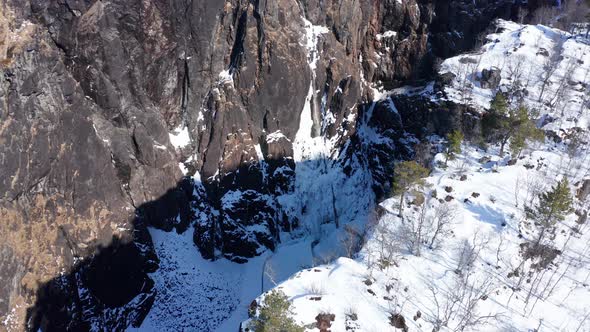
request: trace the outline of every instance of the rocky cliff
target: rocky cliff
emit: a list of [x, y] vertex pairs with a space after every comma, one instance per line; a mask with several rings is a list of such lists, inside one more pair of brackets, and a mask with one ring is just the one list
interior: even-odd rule
[[[118, 329], [140, 324], [154, 294], [146, 273], [157, 269], [157, 261], [146, 226], [182, 232], [194, 224], [194, 240], [205, 258], [224, 257], [241, 263], [280, 242], [279, 232], [297, 228], [297, 220], [275, 197], [292, 190], [297, 162], [314, 157], [305, 153], [305, 138], [319, 137], [330, 142], [330, 151], [339, 158], [338, 166], [351, 173], [350, 158], [362, 156], [369, 162], [377, 195], [382, 194], [388, 185], [387, 175], [394, 157], [411, 157], [411, 151], [400, 150], [401, 130], [413, 131], [399, 117], [374, 109], [388, 108], [387, 103], [372, 105], [374, 86], [395, 87], [432, 76], [432, 66], [440, 59], [469, 48], [494, 17], [516, 15], [513, 1], [398, 1], [190, 0], [178, 1], [154, 0], [119, 1], [81, 0], [3, 0], [0, 4], [0, 215], [0, 319], [9, 331], [44, 326], [43, 330]], [[363, 121], [396, 141], [396, 147], [372, 144], [365, 149], [357, 130]], [[402, 117], [415, 115], [411, 103], [399, 110]], [[41, 298], [40, 304], [26, 312], [28, 307]]]

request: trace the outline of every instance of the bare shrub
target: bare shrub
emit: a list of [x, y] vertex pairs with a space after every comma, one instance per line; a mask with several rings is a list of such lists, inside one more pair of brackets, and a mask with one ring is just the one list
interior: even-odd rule
[[400, 240], [409, 252], [416, 256], [421, 256], [421, 246], [422, 246], [428, 231], [430, 219], [427, 219], [427, 208], [430, 203], [423, 203], [417, 214], [408, 214], [399, 227], [399, 238]]
[[374, 235], [373, 237], [377, 247], [377, 262], [380, 268], [383, 269], [388, 267], [394, 264], [400, 254], [399, 236], [386, 222], [379, 222], [374, 229]]
[[453, 222], [457, 217], [457, 210], [454, 205], [450, 204], [440, 204], [434, 208], [434, 214], [432, 218], [430, 237], [429, 244], [428, 244], [430, 249], [435, 249], [439, 247], [442, 242], [443, 238], [451, 234], [451, 226]]
[[432, 296], [435, 306], [435, 310], [432, 318], [427, 318], [434, 326], [434, 331], [439, 331], [442, 327], [447, 327], [453, 331], [458, 331], [471, 330], [478, 326], [486, 325], [491, 320], [496, 319], [501, 315], [497, 313], [482, 313], [480, 309], [480, 305], [482, 301], [486, 301], [488, 297], [496, 287], [496, 282], [492, 275], [486, 274], [476, 273], [474, 264], [479, 257], [479, 253], [483, 246], [484, 241], [477, 242], [477, 235], [474, 239], [474, 244], [467, 240], [463, 241], [456, 252], [456, 259], [459, 272], [453, 277], [453, 281], [447, 288], [442, 289], [433, 284], [427, 286]]
[[344, 225], [344, 233], [340, 235], [340, 241], [345, 251], [346, 257], [351, 258], [360, 250], [363, 243], [364, 236], [353, 226], [349, 225]]
[[327, 293], [323, 284], [317, 281], [315, 281], [306, 286], [306, 292], [310, 295], [324, 295]]

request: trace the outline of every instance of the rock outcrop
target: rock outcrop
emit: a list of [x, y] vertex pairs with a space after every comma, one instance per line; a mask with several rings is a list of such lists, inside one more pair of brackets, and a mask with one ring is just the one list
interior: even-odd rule
[[483, 69], [481, 73], [481, 77], [479, 79], [482, 88], [485, 89], [496, 89], [500, 85], [501, 77], [501, 70], [498, 68], [492, 68], [488, 69]]
[[[278, 244], [280, 231], [294, 228], [298, 223], [282, 211], [275, 197], [291, 190], [296, 164], [294, 147], [305, 107], [310, 107], [312, 130], [301, 134], [334, 140], [344, 168], [357, 150], [367, 148], [375, 181], [375, 192], [385, 193], [393, 157], [411, 157], [411, 151], [400, 148], [404, 130], [418, 135], [427, 120], [436, 128], [442, 120], [438, 117], [411, 120], [416, 115], [399, 105], [396, 112], [388, 100], [373, 105], [370, 84], [376, 83], [387, 88], [430, 77], [436, 59], [468, 49], [494, 16], [512, 16], [513, 1], [354, 1], [282, 0], [270, 1], [62, 0], [58, 1], [8, 0], [0, 4], [0, 217], [0, 319], [9, 331], [44, 326], [44, 330], [86, 330], [92, 326], [110, 330], [139, 324], [149, 308], [152, 291], [147, 273], [158, 267], [147, 226], [182, 232], [194, 224], [194, 240], [206, 258], [224, 257], [240, 262]], [[362, 121], [399, 145], [394, 154], [391, 145], [363, 146], [359, 126]], [[188, 132], [187, 142], [171, 142], [169, 134], [174, 129]], [[26, 309], [41, 297], [43, 301], [27, 315]], [[182, 179], [181, 168], [196, 179]]]

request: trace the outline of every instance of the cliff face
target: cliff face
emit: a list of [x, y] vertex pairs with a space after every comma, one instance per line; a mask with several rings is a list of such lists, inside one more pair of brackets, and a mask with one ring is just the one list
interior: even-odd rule
[[[52, 294], [66, 303], [83, 288], [91, 295], [78, 295], [73, 311], [52, 314], [61, 317], [55, 324], [77, 321], [68, 328], [99, 326], [113, 328], [141, 322], [143, 312], [149, 309], [150, 287], [146, 273], [158, 267], [146, 226], [185, 231], [197, 212], [201, 217], [195, 225], [195, 241], [206, 258], [222, 256], [239, 262], [277, 244], [277, 232], [297, 225], [273, 197], [291, 190], [297, 160], [302, 158], [297, 136], [322, 137], [335, 142], [331, 149], [339, 152], [347, 142], [358, 142], [355, 132], [372, 99], [371, 83], [392, 87], [429, 76], [435, 59], [468, 49], [493, 17], [513, 15], [510, 1], [382, 1], [206, 0], [176, 1], [154, 0], [120, 1], [61, 0], [57, 1], [3, 0], [0, 4], [0, 216], [0, 318], [10, 330], [19, 330], [25, 323], [26, 308], [36, 300], [40, 284], [53, 280], [38, 296]], [[137, 273], [137, 282], [115, 299], [100, 296], [104, 281], [84, 277], [99, 273], [109, 282], [128, 273]], [[383, 173], [393, 158], [381, 150], [384, 164], [374, 165], [377, 191], [387, 182]], [[30, 314], [29, 328], [49, 323], [39, 310]], [[374, 119], [384, 132], [399, 124], [396, 120]], [[204, 186], [195, 186], [193, 180], [182, 180], [182, 168], [187, 175], [199, 174]], [[110, 260], [122, 266], [131, 261], [138, 262], [124, 268], [103, 269]], [[72, 317], [81, 308], [92, 308], [93, 315]], [[248, 225], [263, 225], [265, 233], [249, 231]], [[232, 198], [231, 210], [223, 203]], [[178, 138], [187, 133], [188, 138], [178, 143]], [[136, 294], [148, 294], [140, 302]], [[112, 316], [98, 315], [108, 309]], [[303, 123], [312, 124], [302, 132]]]

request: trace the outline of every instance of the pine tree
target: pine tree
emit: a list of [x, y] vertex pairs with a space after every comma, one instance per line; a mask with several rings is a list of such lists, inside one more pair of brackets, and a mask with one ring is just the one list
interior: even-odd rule
[[285, 294], [280, 291], [273, 290], [265, 296], [264, 303], [259, 310], [259, 315], [252, 321], [251, 326], [255, 332], [304, 332], [304, 328], [296, 324], [294, 320], [290, 316], [292, 315], [291, 304]]
[[515, 111], [511, 117], [515, 129], [510, 140], [510, 144], [509, 147], [512, 154], [513, 158], [517, 158], [527, 145], [527, 140], [543, 140], [543, 130], [538, 129], [530, 118], [528, 109], [522, 106]]
[[502, 93], [498, 92], [494, 97], [491, 103], [489, 111], [482, 117], [482, 133], [488, 140], [499, 141], [501, 145], [501, 149], [500, 154], [503, 155], [503, 149], [509, 137], [510, 126], [509, 115], [509, 105], [507, 100]]
[[402, 217], [404, 196], [412, 185], [424, 185], [424, 177], [428, 176], [429, 170], [422, 166], [415, 161], [403, 161], [395, 165], [392, 189], [392, 195], [400, 195], [400, 199], [399, 216]]
[[564, 177], [556, 185], [546, 192], [539, 194], [539, 201], [533, 213], [533, 217], [539, 224], [542, 229], [536, 242], [537, 246], [543, 240], [545, 233], [556, 225], [558, 221], [564, 220], [566, 215], [571, 211], [573, 202], [572, 195], [570, 191], [568, 178]]
[[459, 130], [454, 130], [447, 135], [446, 153], [445, 166], [446, 166], [449, 159], [454, 159], [455, 155], [461, 153], [461, 145], [464, 138], [463, 133]]
[[505, 96], [500, 92], [498, 92], [494, 97], [491, 102], [490, 106], [490, 110], [501, 115], [506, 115], [508, 111], [509, 107], [508, 101], [507, 100]]
[[488, 140], [500, 142], [500, 156], [503, 156], [506, 145], [510, 141], [510, 149], [514, 156], [519, 155], [522, 150], [526, 147], [526, 142], [530, 139], [541, 140], [543, 137], [542, 131], [537, 128], [531, 119], [529, 110], [522, 105], [515, 109], [510, 109], [508, 102], [502, 93], [497, 93], [492, 101], [488, 113], [483, 116], [482, 123], [482, 131], [484, 135]]

